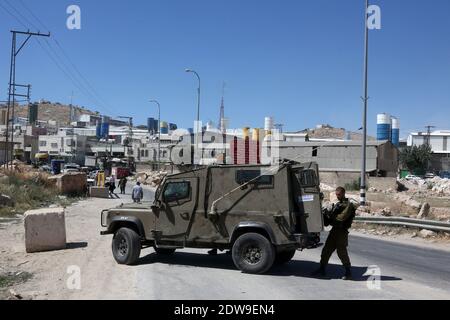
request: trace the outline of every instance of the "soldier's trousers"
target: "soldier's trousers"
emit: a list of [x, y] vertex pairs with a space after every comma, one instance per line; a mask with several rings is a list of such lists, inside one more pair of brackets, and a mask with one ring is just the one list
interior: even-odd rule
[[327, 265], [330, 258], [334, 251], [336, 250], [338, 255], [342, 263], [346, 267], [350, 267], [351, 265], [350, 259], [348, 255], [347, 249], [348, 245], [348, 232], [346, 229], [336, 228], [332, 228], [327, 239], [321, 254], [321, 265]]

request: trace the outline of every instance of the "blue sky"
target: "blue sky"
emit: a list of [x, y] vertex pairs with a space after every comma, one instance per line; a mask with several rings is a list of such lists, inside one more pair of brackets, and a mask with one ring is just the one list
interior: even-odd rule
[[[53, 34], [50, 46], [40, 40], [51, 55], [53, 49], [66, 64], [61, 67], [85, 84], [71, 63], [90, 84], [90, 88], [81, 90], [60, 70], [35, 40], [29, 43], [17, 59], [17, 82], [33, 84], [32, 100], [44, 99], [68, 103], [73, 89], [75, 103], [112, 116], [132, 115], [137, 123], [145, 123], [148, 116], [156, 116], [156, 107], [146, 102], [153, 97], [161, 102], [163, 119], [190, 128], [196, 114], [196, 77], [183, 71], [187, 67], [195, 69], [202, 79], [201, 119], [217, 122], [223, 81], [227, 83], [225, 96], [226, 112], [232, 127], [263, 127], [265, 116], [273, 116], [276, 123], [283, 123], [288, 131], [299, 130], [323, 123], [356, 131], [362, 124], [362, 101], [364, 0], [288, 0], [282, 1], [240, 0], [151, 0], [109, 1], [0, 0], [0, 4], [19, 18], [24, 25], [35, 31], [33, 25], [47, 32], [21, 3], [25, 4]], [[369, 133], [376, 134], [376, 113], [387, 112], [399, 117], [403, 136], [410, 130], [421, 130], [426, 124], [450, 129], [450, 0], [395, 0], [371, 0], [372, 4], [380, 5], [382, 12], [382, 30], [370, 31]], [[20, 23], [0, 7], [0, 64], [1, 100], [6, 99], [9, 70], [10, 28], [25, 29]], [[66, 8], [73, 3], [81, 7], [82, 30], [67, 30], [66, 25]], [[69, 58], [69, 62], [53, 39], [57, 40]], [[91, 88], [95, 90], [96, 99], [85, 92]], [[10, 5], [22, 13], [21, 17]]]

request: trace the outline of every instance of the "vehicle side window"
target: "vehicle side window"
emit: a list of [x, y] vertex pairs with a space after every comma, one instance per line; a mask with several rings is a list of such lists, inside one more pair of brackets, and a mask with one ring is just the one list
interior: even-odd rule
[[177, 201], [180, 200], [184, 199], [189, 198], [190, 194], [190, 183], [188, 182], [168, 182], [164, 190], [163, 199], [167, 202]]
[[318, 185], [317, 176], [315, 170], [309, 169], [305, 170], [303, 170], [297, 173], [297, 176], [302, 187], [314, 187]]
[[259, 170], [239, 170], [237, 171], [236, 172], [236, 182], [241, 185], [250, 181], [253, 181], [249, 183], [251, 184], [260, 185], [272, 185], [273, 183], [273, 176], [271, 175], [261, 175], [261, 171]]

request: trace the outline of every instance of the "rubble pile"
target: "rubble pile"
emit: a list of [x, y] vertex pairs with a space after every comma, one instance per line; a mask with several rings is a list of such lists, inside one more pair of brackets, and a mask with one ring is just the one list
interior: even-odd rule
[[432, 195], [445, 196], [450, 196], [450, 179], [443, 179], [439, 177], [435, 177], [431, 179], [418, 179], [412, 180], [400, 179], [399, 182], [406, 186], [412, 193], [428, 193]]
[[145, 172], [140, 172], [135, 175], [136, 181], [140, 182], [144, 185], [148, 185], [152, 187], [157, 187], [168, 173], [164, 171], [147, 171]]
[[450, 195], [450, 180], [448, 179], [441, 179], [440, 177], [436, 177], [434, 178], [429, 180], [428, 183], [431, 184], [431, 191], [432, 191], [440, 195]]
[[8, 164], [10, 165], [8, 166], [5, 164], [1, 166], [0, 167], [1, 169], [5, 170], [9, 169], [8, 170], [21, 173], [33, 171], [33, 170], [32, 166], [28, 165], [27, 165], [23, 162], [18, 160], [14, 160]]

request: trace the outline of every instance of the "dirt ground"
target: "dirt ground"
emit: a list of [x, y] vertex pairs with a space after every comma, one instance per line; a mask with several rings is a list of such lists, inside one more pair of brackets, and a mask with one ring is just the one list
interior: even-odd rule
[[[120, 292], [123, 287], [121, 298], [134, 298], [133, 291], [127, 290], [135, 285], [131, 282], [135, 277], [131, 274], [134, 270], [129, 268], [127, 272], [113, 272], [124, 267], [111, 262], [112, 258], [110, 247], [110, 237], [100, 235], [100, 214], [101, 210], [119, 205], [123, 202], [128, 202], [121, 199], [87, 199], [76, 203], [66, 209], [66, 227], [68, 248], [64, 250], [29, 254], [25, 252], [24, 241], [24, 229], [22, 220], [10, 221], [0, 225], [0, 253], [2, 257], [0, 264], [0, 274], [8, 274], [12, 276], [11, 280], [19, 282], [0, 291], [0, 299], [11, 298], [11, 290], [24, 299], [87, 299], [102, 296], [106, 299], [115, 299], [111, 292]], [[71, 276], [75, 274], [78, 266], [82, 276], [81, 290], [69, 289], [71, 281]], [[21, 274], [28, 275], [32, 278], [24, 282], [19, 278]], [[109, 276], [129, 274], [131, 276]]]
[[[68, 248], [64, 250], [27, 254], [24, 247], [24, 228], [22, 219], [10, 221], [0, 220], [0, 295], [0, 299], [96, 299], [100, 297], [104, 299], [136, 299], [137, 286], [137, 269], [119, 265], [114, 262], [111, 252], [111, 236], [100, 236], [100, 210], [116, 206], [123, 202], [129, 202], [131, 196], [127, 195], [122, 199], [88, 199], [79, 201], [66, 209], [66, 225]], [[443, 239], [436, 237], [425, 239], [412, 235], [417, 230], [394, 230], [394, 228], [380, 227], [369, 225], [355, 224], [354, 231], [371, 237], [393, 239], [407, 243], [412, 242], [431, 247], [448, 247], [449, 238]], [[81, 286], [79, 290], [70, 286], [74, 270], [79, 270], [81, 274]]]

